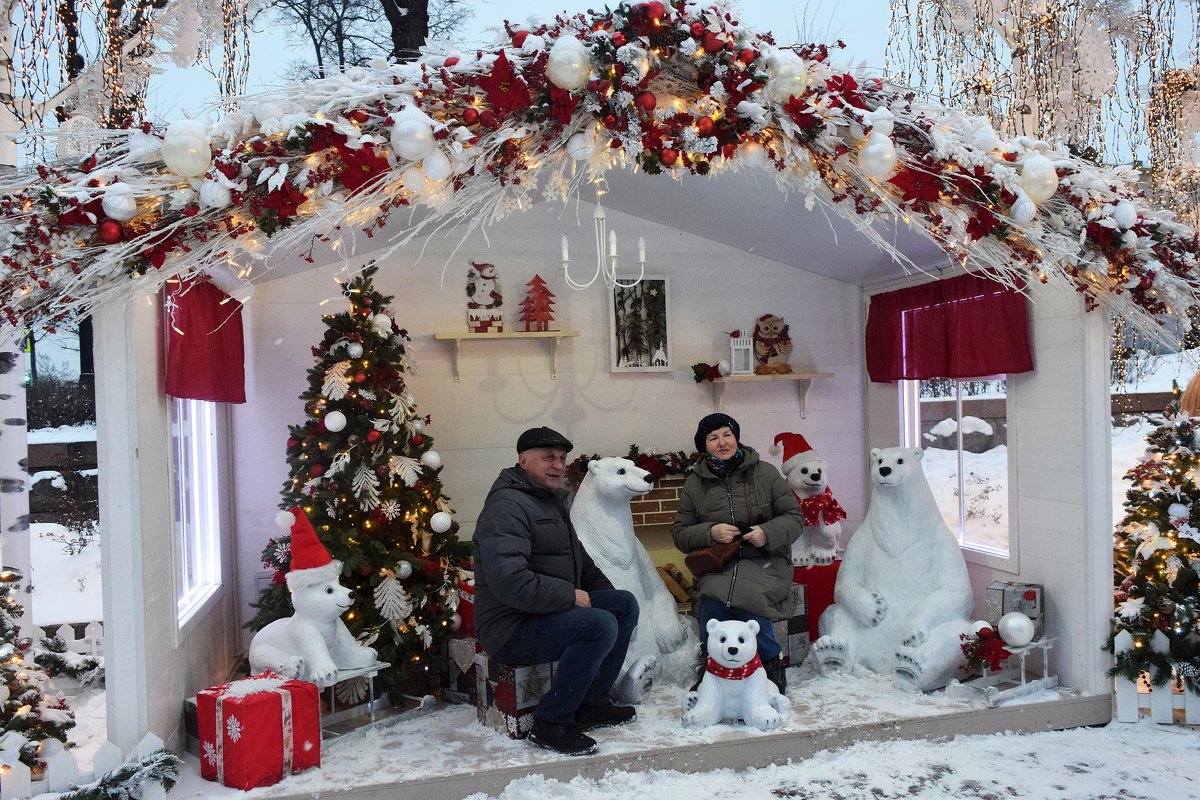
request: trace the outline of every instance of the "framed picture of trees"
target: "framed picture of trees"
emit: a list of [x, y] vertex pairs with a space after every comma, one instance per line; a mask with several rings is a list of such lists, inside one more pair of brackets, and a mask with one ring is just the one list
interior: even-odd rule
[[669, 298], [668, 279], [663, 277], [646, 276], [633, 287], [614, 286], [609, 292], [610, 352], [610, 372], [669, 372], [672, 368], [669, 332]]

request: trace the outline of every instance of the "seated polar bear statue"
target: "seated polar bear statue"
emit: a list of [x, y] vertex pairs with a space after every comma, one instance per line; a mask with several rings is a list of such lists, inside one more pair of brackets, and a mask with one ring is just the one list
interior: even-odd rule
[[[269, 623], [254, 636], [249, 651], [250, 669], [255, 674], [269, 670], [284, 677], [311, 682], [322, 688], [333, 685], [340, 669], [354, 669], [371, 666], [377, 662], [377, 651], [357, 643], [340, 616], [354, 604], [355, 593], [339, 584], [342, 562], [332, 559], [319, 540], [301, 509], [293, 508], [290, 513], [292, 518], [291, 569], [286, 577], [295, 614]], [[284, 525], [286, 512], [281, 512], [279, 522]]]
[[704, 727], [726, 720], [741, 720], [762, 730], [773, 730], [781, 725], [790, 707], [789, 702], [767, 676], [757, 652], [757, 635], [759, 626], [756, 620], [742, 621], [736, 620], [720, 621], [713, 619], [707, 623], [707, 649], [709, 657], [705, 672], [697, 690], [685, 694], [683, 721], [684, 727]]
[[848, 673], [859, 663], [874, 672], [891, 675], [899, 688], [925, 691], [942, 687], [959, 674], [963, 663], [960, 635], [970, 630], [973, 604], [967, 569], [957, 541], [943, 520], [920, 464], [924, 452], [919, 448], [871, 449], [872, 496], [865, 518], [848, 543], [836, 581], [833, 604], [826, 609], [819, 621], [820, 636], [810, 654], [823, 674]]
[[617, 588], [629, 591], [635, 596], [640, 608], [639, 621], [630, 644], [622, 671], [612, 693], [624, 702], [639, 702], [655, 677], [675, 685], [691, 680], [700, 642], [683, 617], [678, 614], [674, 599], [663, 583], [649, 555], [634, 534], [630, 500], [649, 491], [654, 484], [650, 474], [627, 459], [610, 457], [591, 461], [574, 499], [570, 516], [581, 542], [597, 566]]

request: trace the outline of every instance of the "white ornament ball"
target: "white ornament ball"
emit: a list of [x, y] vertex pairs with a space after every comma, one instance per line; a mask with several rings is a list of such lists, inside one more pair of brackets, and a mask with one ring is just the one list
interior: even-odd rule
[[420, 462], [424, 465], [432, 469], [437, 469], [442, 463], [442, 458], [435, 450], [427, 450], [420, 458]]
[[435, 149], [436, 145], [430, 118], [414, 106], [408, 106], [393, 115], [394, 121], [390, 139], [394, 151], [399, 157], [413, 161], [421, 161]]
[[133, 218], [137, 212], [137, 204], [133, 189], [128, 183], [115, 183], [105, 189], [102, 201], [102, 207], [106, 216], [114, 220], [123, 222]]
[[324, 423], [327, 430], [335, 433], [343, 430], [347, 423], [347, 418], [342, 412], [335, 410], [327, 413], [324, 418]]
[[858, 157], [858, 162], [860, 169], [867, 178], [883, 178], [889, 176], [895, 167], [897, 156], [894, 144], [889, 136], [882, 134], [877, 130], [873, 130], [868, 136]]
[[556, 39], [550, 50], [546, 66], [546, 76], [555, 86], [570, 91], [574, 91], [582, 87], [587, 81], [590, 71], [590, 61], [588, 48], [573, 35], [566, 34]]
[[1058, 188], [1059, 180], [1054, 164], [1047, 158], [1041, 155], [1034, 155], [1025, 159], [1023, 163], [1020, 180], [1021, 186], [1032, 201], [1036, 204], [1042, 203], [1054, 196]]
[[1014, 611], [1003, 615], [998, 622], [997, 629], [1002, 640], [1007, 644], [1014, 647], [1022, 647], [1033, 640], [1035, 629], [1033, 621], [1023, 613]]
[[894, 129], [895, 116], [886, 106], [880, 106], [873, 110], [864, 114], [864, 120], [868, 122], [872, 125], [872, 131], [890, 137]]
[[1014, 222], [1025, 224], [1033, 220], [1037, 212], [1037, 208], [1034, 202], [1022, 191], [1016, 200], [1013, 204], [1010, 210], [1010, 216]]
[[269, 120], [273, 120], [277, 122], [286, 114], [286, 109], [283, 104], [275, 101], [263, 101], [256, 104], [253, 110], [253, 114], [256, 121], [261, 125]]
[[195, 120], [179, 120], [171, 124], [164, 136], [161, 152], [164, 163], [170, 171], [183, 177], [196, 177], [205, 173], [211, 164], [211, 148], [209, 143], [207, 126]]
[[407, 561], [400, 561], [395, 570], [398, 577], [403, 580], [411, 576], [413, 572], [412, 565]]
[[449, 622], [449, 628], [453, 631], [457, 632], [460, 628], [462, 623], [462, 617], [456, 612], [451, 615]]
[[230, 189], [222, 183], [211, 180], [205, 180], [201, 185], [199, 191], [199, 204], [204, 208], [224, 209], [232, 204], [232, 194]]
[[1168, 509], [1168, 516], [1170, 520], [1188, 519], [1190, 516], [1190, 506], [1180, 503], [1171, 503]]
[[452, 166], [450, 160], [441, 149], [435, 147], [431, 153], [424, 158], [421, 168], [426, 178], [431, 181], [440, 181], [450, 176], [452, 172]]
[[731, 367], [729, 362], [725, 360], [722, 360], [717, 363], [718, 371], [722, 376], [726, 376], [730, 375], [731, 371]]
[[1136, 207], [1129, 201], [1122, 200], [1116, 204], [1112, 213], [1112, 217], [1115, 223], [1123, 230], [1127, 230], [1133, 227], [1136, 223], [1138, 218]]
[[597, 151], [598, 142], [594, 134], [589, 132], [581, 132], [573, 135], [569, 138], [566, 147], [567, 152], [570, 157], [577, 161], [584, 161], [590, 159]]
[[372, 319], [372, 325], [378, 333], [386, 333], [390, 332], [392, 321], [390, 317], [386, 314], [381, 313], [373, 315]]
[[[419, 434], [423, 432], [425, 426], [423, 420], [419, 418], [413, 420], [408, 424], [414, 434]], [[412, 405], [410, 401], [408, 405]]]
[[449, 513], [438, 511], [430, 517], [429, 524], [430, 529], [436, 533], [444, 533], [450, 530], [453, 520]]
[[364, 349], [361, 343], [356, 342], [352, 342], [346, 345], [346, 354], [351, 358], [357, 359], [362, 356]]
[[788, 59], [778, 64], [767, 86], [767, 91], [778, 102], [785, 105], [792, 96], [800, 97], [811, 85], [812, 77], [808, 70], [802, 62]]
[[971, 632], [977, 635], [982, 629], [991, 629], [991, 623], [985, 620], [977, 620], [971, 624]]

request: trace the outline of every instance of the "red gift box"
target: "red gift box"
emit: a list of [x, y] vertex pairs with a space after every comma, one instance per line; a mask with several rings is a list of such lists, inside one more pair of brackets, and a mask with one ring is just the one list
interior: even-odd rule
[[457, 610], [461, 621], [458, 631], [461, 636], [475, 637], [474, 621], [474, 597], [475, 587], [473, 582], [468, 583], [464, 581], [458, 585], [458, 606]]
[[287, 775], [320, 765], [321, 741], [317, 687], [309, 683], [266, 674], [197, 692], [198, 731], [201, 745], [201, 775], [206, 779], [243, 790], [275, 784]]

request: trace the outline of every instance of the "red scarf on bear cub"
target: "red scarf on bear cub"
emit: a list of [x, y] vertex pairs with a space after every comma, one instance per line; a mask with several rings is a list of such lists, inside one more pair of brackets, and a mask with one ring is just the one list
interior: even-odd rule
[[827, 487], [823, 493], [811, 497], [798, 499], [803, 513], [805, 527], [816, 527], [821, 524], [830, 525], [847, 517], [846, 513], [833, 496], [831, 490]]
[[751, 661], [739, 667], [729, 668], [723, 666], [710, 657], [707, 662], [706, 671], [720, 678], [736, 680], [741, 680], [746, 678], [762, 667], [760, 656], [756, 653]]

